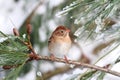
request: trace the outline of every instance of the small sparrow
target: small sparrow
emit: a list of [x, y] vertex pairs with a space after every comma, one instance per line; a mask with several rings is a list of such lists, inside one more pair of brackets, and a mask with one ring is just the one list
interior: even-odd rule
[[63, 26], [58, 26], [52, 34], [48, 41], [48, 47], [49, 51], [51, 54], [51, 56], [54, 56], [59, 58], [63, 58], [64, 57], [66, 61], [67, 59], [66, 54], [67, 54], [70, 48], [72, 43], [71, 39], [69, 35], [70, 31], [69, 29]]

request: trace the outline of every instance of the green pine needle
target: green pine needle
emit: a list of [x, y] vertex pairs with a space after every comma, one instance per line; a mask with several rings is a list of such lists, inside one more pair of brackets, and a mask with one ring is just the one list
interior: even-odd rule
[[10, 70], [13, 70], [11, 71], [10, 72], [4, 79], [5, 80], [16, 80], [17, 76], [18, 76], [20, 71], [25, 63], [29, 58], [28, 53], [29, 50], [28, 47], [22, 42], [26, 40], [25, 39], [21, 37], [15, 36], [6, 35], [0, 31], [0, 39], [4, 39], [0, 42], [0, 66], [16, 66]]
[[27, 50], [28, 51], [29, 50], [26, 45], [25, 46], [21, 40], [25, 40], [24, 39], [19, 37], [13, 36], [6, 36], [4, 33], [0, 32], [0, 35], [4, 37], [2, 38], [6, 38], [7, 39], [1, 42], [0, 43], [0, 66], [9, 65], [17, 65], [21, 64], [27, 60], [28, 58]]

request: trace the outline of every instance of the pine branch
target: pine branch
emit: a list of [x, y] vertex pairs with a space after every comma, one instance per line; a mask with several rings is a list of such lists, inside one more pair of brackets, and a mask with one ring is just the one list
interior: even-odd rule
[[[27, 61], [36, 60], [45, 60], [55, 62], [60, 62], [70, 64], [72, 64], [76, 66], [83, 66], [84, 67], [93, 69], [101, 71], [112, 74], [112, 75], [119, 76], [120, 78], [120, 73], [115, 71], [113, 71], [109, 69], [101, 67], [91, 64], [84, 63], [79, 61], [67, 60], [67, 61], [64, 59], [55, 57], [53, 61], [53, 58], [48, 56], [43, 56], [37, 55], [33, 48], [34, 47], [28, 47], [31, 51], [32, 49], [32, 51], [29, 55], [30, 59]], [[29, 40], [28, 43], [32, 43], [30, 41], [30, 38], [27, 39]], [[26, 47], [27, 45], [31, 46], [33, 45], [26, 44]], [[30, 36], [30, 34], [28, 33], [29, 38]], [[29, 27], [31, 27], [30, 25]], [[23, 43], [24, 43], [24, 42], [23, 41]]]
[[[28, 38], [27, 42], [21, 39], [19, 39], [21, 44], [23, 43], [25, 47], [25, 44], [27, 46], [29, 50], [30, 50], [32, 51], [28, 54], [26, 56], [24, 61], [28, 62], [29, 61], [34, 60], [38, 60], [36, 61], [41, 60], [45, 60], [55, 62], [60, 62], [68, 64], [71, 64], [77, 66], [81, 66], [87, 68], [93, 69], [97, 71], [100, 71], [108, 73], [116, 76], [120, 77], [120, 73], [109, 69], [104, 67], [105, 66], [102, 67], [95, 65], [82, 62], [78, 61], [68, 60], [67, 61], [64, 59], [55, 57], [54, 60], [52, 57], [46, 56], [37, 55], [32, 46], [30, 40], [31, 26], [28, 26], [27, 31], [27, 40]], [[18, 34], [19, 32], [16, 31], [18, 30], [13, 30], [15, 36], [17, 36], [16, 33]], [[11, 45], [12, 43], [14, 44], [16, 43], [14, 43], [12, 41]], [[15, 66], [13, 65], [14, 66], [10, 68], [12, 68]], [[24, 56], [23, 53], [22, 55]], [[13, 59], [12, 56], [11, 58]], [[21, 61], [21, 58], [20, 59]], [[26, 60], [27, 58], [27, 61]], [[3, 66], [4, 68], [4, 65]]]
[[[56, 58], [55, 56], [54, 61], [51, 57], [47, 56], [40, 56], [36, 55], [38, 56], [34, 56], [34, 59], [39, 60], [45, 60], [55, 62], [60, 62], [64, 63], [71, 64], [78, 66], [83, 66], [84, 67], [93, 69], [105, 72], [113, 75], [118, 76], [120, 77], [120, 73], [106, 68], [100, 67], [96, 65], [84, 63], [76, 61], [70, 60], [69, 59], [67, 63], [66, 60], [61, 58]], [[32, 56], [30, 53], [30, 58]], [[34, 54], [33, 53], [33, 55], [34, 55]]]

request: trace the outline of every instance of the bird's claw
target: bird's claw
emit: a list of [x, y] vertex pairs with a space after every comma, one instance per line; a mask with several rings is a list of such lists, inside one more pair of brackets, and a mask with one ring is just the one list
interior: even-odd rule
[[53, 62], [55, 59], [55, 58], [54, 54], [51, 54], [50, 57], [52, 60]]
[[64, 60], [65, 58], [66, 63], [70, 63], [69, 62], [68, 58], [64, 55]]

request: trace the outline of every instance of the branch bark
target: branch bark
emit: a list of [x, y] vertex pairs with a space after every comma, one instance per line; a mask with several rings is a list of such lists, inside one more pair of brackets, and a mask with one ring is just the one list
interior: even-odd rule
[[[72, 64], [77, 66], [82, 66], [87, 68], [95, 69], [95, 70], [103, 71], [103, 72], [109, 73], [109, 74], [115, 75], [115, 76], [119, 76], [120, 77], [120, 73], [106, 68], [100, 67], [96, 65], [93, 65], [93, 64], [82, 63], [83, 62], [73, 61], [73, 60], [68, 60], [68, 62], [66, 62], [67, 61], [61, 58], [57, 58], [55, 57], [54, 60], [51, 57], [48, 56], [39, 56], [37, 55], [37, 57], [33, 59], [36, 59], [36, 60], [48, 60], [48, 61], [52, 61], [52, 62], [62, 62], [62, 63]], [[68, 63], [69, 62], [69, 63]]]

